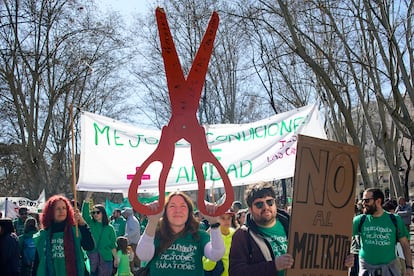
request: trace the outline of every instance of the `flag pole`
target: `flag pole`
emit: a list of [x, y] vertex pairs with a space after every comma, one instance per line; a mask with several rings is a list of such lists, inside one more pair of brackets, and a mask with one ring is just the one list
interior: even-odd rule
[[[77, 202], [76, 183], [76, 177], [75, 158], [75, 144], [74, 139], [75, 141], [74, 130], [74, 120], [73, 109], [73, 105], [71, 104], [69, 109], [70, 109], [71, 130], [72, 154], [72, 185], [74, 201], [74, 208], [77, 208]], [[80, 236], [79, 235], [78, 230], [78, 223], [75, 219], [76, 237]]]

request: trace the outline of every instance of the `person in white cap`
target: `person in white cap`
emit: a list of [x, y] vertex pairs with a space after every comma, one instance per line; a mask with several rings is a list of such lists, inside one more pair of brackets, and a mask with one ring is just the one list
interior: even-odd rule
[[[133, 209], [131, 208], [125, 208], [122, 212], [122, 214], [126, 219], [125, 237], [128, 239], [128, 246], [129, 244], [132, 248], [134, 253], [136, 250], [137, 244], [140, 238], [140, 224], [138, 220], [134, 215]], [[133, 272], [138, 270], [140, 266], [140, 262], [139, 258], [135, 255], [133, 261], [130, 262], [131, 271]]]

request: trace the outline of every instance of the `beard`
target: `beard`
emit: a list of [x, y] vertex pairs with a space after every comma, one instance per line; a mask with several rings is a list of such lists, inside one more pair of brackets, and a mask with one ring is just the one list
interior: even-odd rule
[[372, 205], [368, 206], [365, 206], [363, 212], [364, 210], [364, 214], [370, 215], [374, 214], [377, 210], [377, 209], [376, 205]]
[[276, 214], [271, 213], [273, 214], [272, 215], [268, 217], [264, 216], [261, 214], [253, 214], [253, 218], [257, 225], [258, 224], [260, 226], [266, 226], [271, 224], [275, 222], [276, 218]]

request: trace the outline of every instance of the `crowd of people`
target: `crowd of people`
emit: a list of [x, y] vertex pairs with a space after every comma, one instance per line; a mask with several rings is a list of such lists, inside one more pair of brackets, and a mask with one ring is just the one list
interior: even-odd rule
[[[206, 203], [207, 214], [200, 213], [189, 196], [183, 192], [169, 193], [161, 212], [148, 216], [142, 235], [140, 222], [131, 208], [115, 209], [109, 217], [103, 204], [92, 204], [89, 192], [81, 206], [61, 195], [52, 196], [47, 201], [39, 219], [28, 215], [28, 208], [20, 208], [18, 219], [0, 218], [0, 265], [3, 275], [114, 275], [122, 276], [139, 275], [189, 275], [193, 276], [244, 275], [285, 275], [285, 271], [294, 265], [294, 257], [288, 253], [289, 213], [277, 207], [276, 194], [272, 185], [268, 183], [257, 183], [249, 186], [245, 192], [245, 209], [240, 201], [235, 201], [230, 209], [218, 216], [214, 216], [217, 204]], [[349, 275], [413, 275], [412, 259], [409, 241], [409, 229], [411, 222], [411, 208], [402, 197], [396, 200], [385, 200], [384, 195], [380, 189], [367, 189], [356, 206], [352, 232], [354, 238], [351, 251], [343, 260], [344, 265], [349, 268]], [[147, 204], [151, 210], [158, 210], [158, 201]]]

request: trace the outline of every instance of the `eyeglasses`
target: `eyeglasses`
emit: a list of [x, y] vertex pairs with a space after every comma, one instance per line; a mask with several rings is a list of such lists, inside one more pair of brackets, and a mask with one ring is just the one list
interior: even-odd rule
[[91, 213], [92, 215], [99, 214], [102, 212], [100, 211], [92, 211]]
[[262, 209], [264, 207], [264, 203], [268, 204], [266, 205], [270, 207], [274, 205], [275, 203], [275, 199], [267, 199], [269, 200], [262, 201], [258, 201], [253, 204], [257, 207], [255, 208]]
[[375, 199], [373, 198], [364, 198], [361, 200], [365, 203], [369, 203], [371, 199]]

